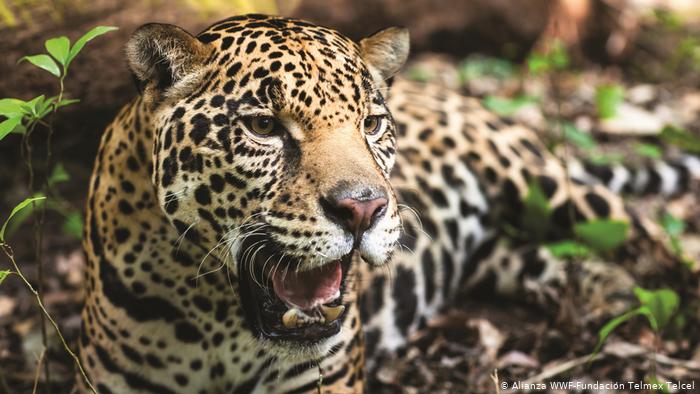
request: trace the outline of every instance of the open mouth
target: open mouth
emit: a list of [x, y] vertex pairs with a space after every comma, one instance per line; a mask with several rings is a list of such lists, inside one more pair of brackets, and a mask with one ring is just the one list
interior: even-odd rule
[[[300, 261], [295, 257], [285, 256], [272, 240], [258, 239], [245, 242], [238, 257], [238, 261], [241, 298], [246, 319], [254, 332], [269, 339], [314, 342], [330, 337], [338, 333], [344, 319], [345, 307], [342, 303], [352, 252], [340, 259], [332, 261], [311, 270], [299, 271]], [[246, 256], [247, 245], [262, 244], [266, 245], [256, 250], [253, 256]]]

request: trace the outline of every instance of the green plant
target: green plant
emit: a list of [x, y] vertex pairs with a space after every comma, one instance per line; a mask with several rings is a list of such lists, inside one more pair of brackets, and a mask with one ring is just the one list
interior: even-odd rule
[[8, 222], [17, 214], [38, 201], [46, 200], [46, 196], [35, 196], [37, 197], [27, 198], [14, 207], [10, 214], [0, 229], [0, 247], [10, 261], [14, 271], [6, 270], [0, 272], [0, 284], [10, 274], [14, 273], [19, 276], [22, 281], [34, 296], [43, 316], [47, 318], [53, 327], [67, 354], [73, 359], [77, 366], [87, 385], [93, 393], [97, 393], [88, 378], [76, 354], [71, 350], [62, 334], [58, 325], [44, 306], [41, 294], [30, 283], [24, 275], [14, 257], [14, 253], [10, 245], [6, 243], [5, 236], [5, 232]]
[[20, 227], [24, 223], [29, 219], [36, 209], [45, 209], [54, 212], [63, 217], [63, 223], [61, 228], [64, 235], [79, 239], [82, 237], [83, 223], [83, 218], [82, 213], [69, 202], [62, 197], [55, 186], [70, 180], [70, 176], [63, 166], [62, 162], [57, 162], [47, 180], [46, 186], [51, 193], [51, 198], [40, 203], [33, 204], [27, 209], [22, 210], [12, 218], [7, 228], [8, 235], [14, 234]]
[[603, 219], [597, 219], [581, 223], [577, 223], [574, 227], [574, 232], [578, 239], [598, 253], [605, 253], [613, 250], [620, 246], [626, 240], [628, 229], [628, 223], [622, 221]]
[[7, 226], [11, 219], [21, 211], [31, 204], [32, 204], [36, 201], [44, 200], [47, 197], [43, 196], [35, 196], [37, 197], [28, 198], [23, 201], [14, 207], [8, 217], [0, 228], [0, 243], [5, 243], [5, 234]]
[[692, 270], [696, 264], [694, 260], [686, 255], [680, 240], [680, 236], [685, 230], [686, 225], [684, 221], [675, 217], [669, 213], [665, 213], [662, 217], [660, 223], [669, 238], [672, 250], [677, 257], [679, 257], [686, 267]]
[[615, 117], [617, 114], [619, 104], [624, 100], [624, 90], [621, 86], [614, 84], [605, 84], [597, 87], [595, 97], [595, 104], [598, 114], [601, 119], [607, 119]]
[[644, 316], [652, 329], [657, 335], [667, 326], [671, 319], [678, 310], [679, 306], [679, 297], [677, 293], [670, 289], [648, 290], [638, 287], [634, 287], [634, 293], [640, 304], [640, 306], [617, 317], [608, 322], [599, 330], [598, 337], [598, 342], [591, 356], [592, 357], [597, 354], [610, 333], [623, 323], [637, 316]]
[[[574, 239], [566, 239], [545, 245], [555, 257], [573, 257], [578, 258], [587, 257], [595, 254], [605, 255], [622, 245], [626, 239], [629, 225], [624, 221], [604, 219], [597, 219], [584, 222], [576, 223], [573, 228]], [[523, 200], [523, 208], [520, 217], [522, 228], [521, 232], [511, 230], [512, 234], [517, 237], [525, 238], [530, 241], [539, 242], [545, 241], [551, 229], [550, 219], [552, 212], [552, 208], [547, 197], [539, 184], [532, 180], [529, 185], [528, 193]]]
[[637, 154], [643, 157], [654, 159], [660, 159], [663, 154], [662, 150], [659, 146], [645, 143], [637, 143], [634, 145], [634, 149]]
[[71, 63], [86, 44], [88, 42], [98, 36], [116, 29], [116, 27], [97, 26], [78, 39], [71, 48], [69, 38], [63, 36], [46, 40], [45, 45], [48, 54], [39, 54], [22, 57], [18, 62], [26, 61], [50, 73], [59, 79], [59, 95], [46, 98], [43, 94], [27, 102], [13, 97], [0, 100], [0, 114], [6, 118], [0, 125], [0, 141], [11, 132], [24, 134], [31, 130], [49, 114], [64, 106], [74, 104], [79, 100], [63, 99], [64, 90], [63, 83]]
[[577, 223], [574, 227], [575, 240], [569, 239], [545, 245], [548, 250], [554, 257], [582, 259], [595, 255], [605, 255], [619, 247], [623, 244], [627, 237], [628, 225], [626, 222], [609, 220], [593, 220], [588, 222]]
[[522, 226], [525, 233], [533, 240], [538, 242], [544, 240], [550, 228], [549, 221], [552, 211], [549, 201], [541, 187], [537, 182], [530, 181], [528, 193], [523, 200]]
[[580, 130], [570, 122], [563, 122], [562, 129], [563, 127], [564, 136], [566, 140], [581, 149], [585, 151], [589, 151], [596, 147], [596, 143], [591, 135]]
[[[656, 340], [672, 322], [678, 322], [678, 318], [683, 316], [679, 314], [680, 298], [676, 292], [667, 288], [655, 290], [649, 290], [639, 287], [635, 287], [633, 291], [640, 304], [640, 306], [612, 319], [601, 328], [598, 333], [598, 341], [595, 348], [589, 357], [589, 364], [599, 352], [609, 335], [618, 327], [622, 324], [638, 316], [643, 316], [654, 333]], [[652, 365], [650, 373], [647, 379], [650, 381], [657, 381], [656, 374], [655, 357], [652, 357]], [[656, 353], [656, 347], [653, 352]]]
[[527, 62], [528, 71], [532, 74], [544, 74], [553, 71], [560, 71], [566, 69], [570, 63], [570, 59], [566, 47], [562, 41], [558, 40], [553, 40], [548, 46], [546, 50], [531, 53], [528, 57]]
[[660, 135], [661, 140], [672, 145], [674, 145], [688, 152], [700, 154], [700, 138], [684, 129], [677, 127], [668, 125], [663, 128]]
[[[52, 38], [44, 42], [47, 53], [22, 57], [18, 62], [28, 62], [58, 78], [58, 95], [48, 97], [41, 95], [27, 101], [14, 98], [0, 99], [0, 116], [5, 118], [0, 124], [0, 141], [13, 132], [22, 135], [21, 148], [28, 174], [28, 198], [14, 208], [0, 230], [0, 246], [10, 262], [14, 271], [3, 271], [3, 279], [10, 273], [17, 274], [34, 295], [41, 312], [41, 329], [43, 345], [47, 349], [47, 336], [45, 318], [51, 323], [62, 342], [67, 353], [73, 358], [88, 386], [95, 392], [77, 357], [70, 349], [64, 339], [57, 324], [45, 308], [43, 302], [43, 282], [42, 245], [45, 214], [47, 209], [56, 210], [65, 216], [63, 227], [65, 232], [79, 237], [82, 230], [82, 219], [79, 211], [75, 209], [55, 191], [55, 185], [71, 178], [60, 163], [54, 166], [51, 172], [51, 142], [54, 131], [53, 120], [58, 109], [68, 105], [76, 104], [78, 100], [64, 98], [64, 81], [68, 73], [71, 63], [89, 41], [116, 28], [103, 26], [97, 26], [81, 37], [71, 46], [70, 40], [65, 36]], [[30, 213], [34, 213], [34, 247], [37, 270], [38, 289], [36, 289], [28, 282], [14, 258], [14, 254], [6, 239], [7, 234], [29, 216]], [[42, 126], [47, 132], [44, 142], [46, 146], [46, 155], [43, 159], [46, 174], [50, 174], [43, 180], [42, 193], [35, 193], [35, 174], [32, 139], [33, 134], [38, 130], [38, 126]], [[43, 364], [44, 368], [46, 384], [49, 391], [51, 382], [48, 358]], [[8, 226], [11, 220], [13, 224]]]
[[552, 243], [545, 246], [554, 257], [563, 258], [584, 258], [588, 257], [593, 254], [592, 250], [586, 245], [576, 241], [572, 240], [565, 240], [560, 242]]
[[500, 115], [507, 116], [513, 115], [516, 112], [521, 108], [529, 104], [538, 103], [537, 99], [531, 96], [524, 95], [520, 95], [513, 98], [507, 98], [489, 95], [484, 98], [483, 103], [485, 107]]
[[592, 154], [589, 158], [590, 162], [597, 165], [607, 165], [621, 163], [624, 159], [624, 155], [621, 153], [614, 152], [612, 153], [596, 153]]

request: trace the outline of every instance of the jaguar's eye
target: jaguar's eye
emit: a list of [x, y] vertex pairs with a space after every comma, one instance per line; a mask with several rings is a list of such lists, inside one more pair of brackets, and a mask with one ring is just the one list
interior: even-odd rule
[[364, 132], [369, 135], [374, 135], [379, 133], [383, 128], [386, 119], [382, 116], [374, 116], [369, 116], [365, 118], [363, 124]]
[[277, 121], [272, 117], [268, 116], [258, 116], [245, 119], [245, 122], [248, 129], [256, 134], [263, 136], [269, 136], [275, 133], [278, 129], [279, 125]]

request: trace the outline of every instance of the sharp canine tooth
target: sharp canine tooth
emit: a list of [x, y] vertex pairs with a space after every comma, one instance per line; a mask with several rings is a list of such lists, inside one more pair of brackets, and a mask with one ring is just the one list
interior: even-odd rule
[[337, 320], [340, 315], [344, 312], [346, 306], [342, 305], [331, 307], [321, 305], [319, 309], [323, 316], [310, 316], [297, 308], [291, 308], [283, 314], [282, 319], [283, 325], [287, 328], [295, 328], [313, 323], [323, 323], [327, 324]]
[[286, 311], [282, 317], [282, 319], [283, 325], [288, 328], [296, 328], [298, 325], [298, 323], [300, 312], [297, 308], [293, 308]]
[[322, 306], [320, 308], [323, 314], [325, 319], [325, 323], [327, 324], [334, 321], [338, 319], [338, 317], [342, 314], [345, 309], [345, 305], [341, 305], [334, 307]]

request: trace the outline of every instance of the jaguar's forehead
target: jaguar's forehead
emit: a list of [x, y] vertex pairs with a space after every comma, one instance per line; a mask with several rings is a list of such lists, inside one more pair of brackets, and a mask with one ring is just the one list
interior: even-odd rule
[[[381, 96], [373, 92], [370, 74], [361, 57], [358, 45], [335, 30], [294, 19], [261, 15], [246, 15], [230, 18], [213, 25], [198, 35], [200, 41], [210, 44], [214, 49], [214, 61], [223, 79], [221, 89], [227, 94], [232, 92], [245, 93], [247, 104], [273, 105], [274, 109], [291, 112], [304, 117], [309, 121], [322, 119], [327, 122], [350, 119], [353, 114], [361, 114], [370, 100], [381, 100]], [[343, 109], [328, 106], [332, 99], [343, 104]]]
[[198, 35], [199, 40], [205, 42], [221, 41], [221, 50], [225, 51], [234, 45], [239, 46], [243, 44], [245, 40], [266, 42], [271, 46], [279, 47], [296, 43], [311, 49], [321, 50], [325, 48], [329, 56], [342, 55], [349, 57], [355, 57], [359, 55], [359, 48], [354, 42], [335, 30], [297, 19], [256, 14], [245, 15], [232, 17], [218, 22], [208, 28]]

